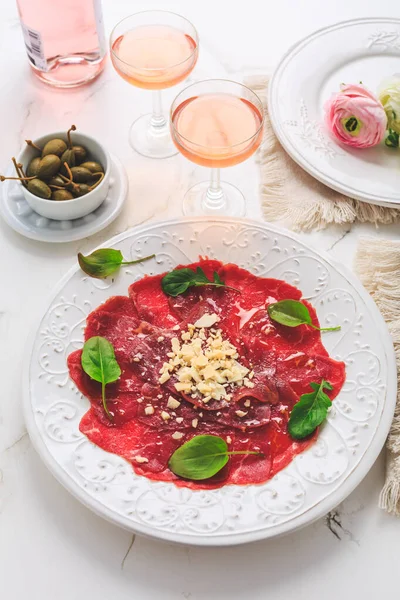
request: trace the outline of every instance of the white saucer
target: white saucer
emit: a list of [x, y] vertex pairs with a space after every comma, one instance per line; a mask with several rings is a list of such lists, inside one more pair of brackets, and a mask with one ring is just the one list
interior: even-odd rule
[[0, 213], [8, 225], [25, 237], [40, 241], [57, 243], [75, 241], [93, 235], [107, 226], [118, 216], [122, 209], [128, 190], [128, 181], [126, 172], [119, 159], [112, 155], [110, 186], [108, 196], [99, 208], [85, 217], [73, 220], [58, 221], [45, 218], [34, 212], [29, 206], [21, 193], [17, 182], [9, 180], [3, 183], [1, 187], [0, 208]]

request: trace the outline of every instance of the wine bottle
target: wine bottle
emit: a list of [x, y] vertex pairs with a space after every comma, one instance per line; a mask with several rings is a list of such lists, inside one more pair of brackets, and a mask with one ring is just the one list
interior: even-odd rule
[[103, 70], [106, 58], [106, 45], [101, 4], [101, 0], [17, 0], [18, 7], [24, 40], [30, 65], [34, 73], [43, 81], [55, 87], [73, 87], [85, 84], [96, 78]]

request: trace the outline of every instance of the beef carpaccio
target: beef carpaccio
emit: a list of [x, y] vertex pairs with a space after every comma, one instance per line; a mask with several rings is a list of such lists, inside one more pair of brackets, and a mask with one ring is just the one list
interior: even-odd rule
[[[177, 297], [166, 296], [161, 287], [162, 275], [146, 276], [129, 287], [129, 296], [113, 296], [88, 316], [84, 339], [102, 335], [112, 343], [122, 372], [120, 380], [107, 386], [107, 405], [113, 417], [111, 422], [102, 408], [101, 384], [90, 379], [81, 368], [81, 351], [75, 351], [68, 358], [69, 374], [81, 392], [89, 399], [91, 407], [81, 420], [80, 429], [91, 441], [105, 450], [119, 455], [131, 463], [136, 473], [154, 480], [167, 481], [194, 489], [215, 488], [228, 484], [255, 484], [267, 481], [313, 442], [317, 434], [300, 441], [293, 440], [286, 430], [291, 410], [301, 394], [310, 392], [309, 382], [327, 380], [333, 385], [331, 400], [339, 393], [345, 378], [344, 364], [331, 359], [322, 343], [320, 332], [305, 325], [290, 329], [270, 320], [267, 309], [269, 304], [285, 299], [301, 300], [301, 291], [281, 280], [258, 277], [233, 264], [224, 264], [215, 260], [203, 260], [186, 266], [194, 270], [200, 265], [210, 280], [215, 270], [226, 284], [240, 291], [205, 286], [191, 289]], [[237, 350], [237, 363], [251, 372], [246, 385], [225, 386], [230, 392], [228, 399], [207, 398], [186, 389], [177, 392], [173, 373], [168, 379], [159, 377], [163, 366], [169, 359], [173, 338], [183, 344], [194, 324], [205, 314], [218, 316], [218, 322], [200, 336], [216, 343], [216, 331]], [[262, 455], [232, 455], [225, 468], [208, 480], [194, 482], [181, 479], [168, 470], [168, 461], [174, 451], [194, 436], [207, 433], [220, 436], [227, 441], [229, 450], [236, 451], [250, 450], [262, 452]], [[310, 312], [314, 325], [319, 325], [315, 310], [309, 303], [303, 300]]]

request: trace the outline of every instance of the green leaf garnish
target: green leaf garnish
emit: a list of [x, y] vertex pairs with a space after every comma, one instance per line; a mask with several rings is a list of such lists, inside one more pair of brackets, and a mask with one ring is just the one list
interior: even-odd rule
[[199, 480], [207, 479], [213, 476], [221, 470], [228, 462], [229, 456], [236, 455], [263, 455], [263, 453], [254, 451], [228, 451], [228, 447], [226, 441], [218, 436], [210, 435], [200, 435], [194, 437], [190, 440], [178, 448], [171, 456], [168, 464], [171, 471], [175, 474], [186, 479]]
[[387, 133], [387, 135], [385, 139], [385, 145], [388, 147], [394, 148], [398, 148], [399, 146], [399, 134], [390, 128]]
[[201, 267], [197, 267], [196, 272], [188, 268], [176, 269], [165, 275], [162, 280], [161, 283], [163, 291], [168, 295], [175, 297], [186, 292], [189, 287], [209, 286], [222, 287], [241, 293], [235, 288], [226, 285], [221, 279], [217, 272], [213, 272], [213, 280], [209, 280]]
[[113, 346], [105, 337], [95, 336], [85, 342], [82, 353], [81, 360], [81, 364], [84, 371], [92, 379], [101, 383], [102, 389], [102, 399], [104, 410], [111, 421], [112, 416], [108, 409], [105, 394], [105, 386], [118, 380], [121, 374], [121, 369], [116, 359]]
[[326, 418], [328, 410], [332, 403], [330, 399], [324, 391], [325, 388], [330, 391], [334, 388], [329, 382], [322, 380], [320, 384], [316, 383], [310, 383], [310, 387], [315, 391], [302, 395], [298, 403], [294, 405], [289, 418], [288, 427], [289, 434], [295, 439], [302, 439], [312, 434], [315, 430]]
[[268, 313], [271, 319], [283, 325], [290, 327], [296, 327], [300, 325], [305, 324], [319, 331], [337, 331], [341, 329], [340, 326], [325, 328], [319, 328], [313, 324], [308, 308], [300, 301], [290, 300], [284, 300], [268, 305]]
[[112, 274], [119, 269], [121, 265], [130, 265], [139, 263], [154, 258], [154, 254], [131, 261], [124, 261], [122, 254], [119, 250], [108, 248], [103, 248], [95, 251], [88, 256], [84, 256], [80, 253], [78, 253], [78, 261], [81, 268], [85, 273], [91, 277], [98, 278], [104, 278]]

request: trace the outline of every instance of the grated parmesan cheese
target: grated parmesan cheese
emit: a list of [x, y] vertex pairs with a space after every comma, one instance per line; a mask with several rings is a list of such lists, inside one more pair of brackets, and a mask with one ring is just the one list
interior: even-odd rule
[[[222, 337], [222, 330], [211, 328], [219, 319], [216, 314], [205, 314], [193, 325], [189, 324], [181, 336], [181, 341], [177, 337], [171, 338], [171, 351], [167, 353], [168, 362], [164, 362], [160, 372], [159, 383], [164, 383], [169, 380], [173, 373], [178, 381], [174, 384], [176, 391], [190, 394], [194, 398], [201, 396], [204, 403], [214, 400], [231, 400], [231, 387], [245, 385], [250, 388], [255, 386], [247, 377], [250, 370], [238, 362], [239, 355], [234, 345]], [[205, 327], [211, 327], [208, 337], [205, 332]]]

